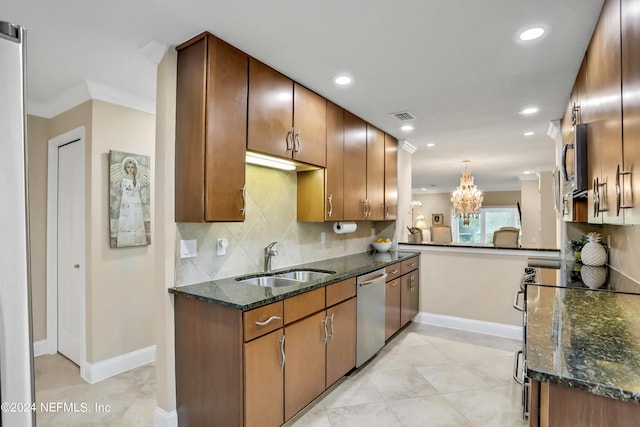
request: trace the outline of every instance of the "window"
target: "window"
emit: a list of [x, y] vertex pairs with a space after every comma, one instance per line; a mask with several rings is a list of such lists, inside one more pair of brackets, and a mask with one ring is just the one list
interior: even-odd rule
[[492, 243], [493, 236], [493, 232], [499, 228], [507, 226], [520, 228], [520, 221], [517, 209], [516, 207], [486, 207], [480, 209], [480, 216], [477, 218], [471, 218], [469, 226], [463, 225], [463, 218], [456, 218], [452, 212], [452, 237], [455, 242], [467, 243], [488, 244]]

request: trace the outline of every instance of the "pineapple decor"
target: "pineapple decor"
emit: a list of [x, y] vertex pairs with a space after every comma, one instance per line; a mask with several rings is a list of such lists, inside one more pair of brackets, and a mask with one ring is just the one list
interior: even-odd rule
[[601, 243], [601, 234], [594, 232], [589, 232], [587, 236], [588, 241], [582, 249], [581, 254], [582, 264], [589, 266], [603, 266], [607, 261], [607, 252]]

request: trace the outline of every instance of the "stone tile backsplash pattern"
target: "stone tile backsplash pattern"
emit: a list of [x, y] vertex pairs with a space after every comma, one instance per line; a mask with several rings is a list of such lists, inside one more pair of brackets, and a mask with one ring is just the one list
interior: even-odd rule
[[[247, 200], [246, 221], [234, 223], [178, 223], [176, 230], [176, 286], [185, 285], [255, 272], [262, 271], [264, 247], [273, 241], [278, 241], [277, 249], [280, 254], [272, 258], [272, 268], [276, 269], [307, 262], [363, 252], [369, 248], [374, 226], [379, 228], [378, 235], [393, 238], [395, 227], [394, 221], [375, 223], [367, 221], [358, 222], [358, 230], [354, 233], [338, 235], [333, 232], [333, 223], [300, 223], [296, 221], [297, 181], [296, 172], [281, 171], [257, 166], [246, 165]], [[179, 255], [180, 240], [197, 240], [197, 257], [181, 259]], [[216, 245], [218, 238], [227, 238], [229, 242], [226, 256], [217, 256]], [[326, 243], [320, 243], [321, 232], [326, 232]]]

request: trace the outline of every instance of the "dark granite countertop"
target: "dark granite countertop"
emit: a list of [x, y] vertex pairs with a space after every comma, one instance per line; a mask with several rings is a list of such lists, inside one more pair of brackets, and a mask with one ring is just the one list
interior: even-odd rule
[[555, 252], [560, 254], [560, 249], [554, 248], [522, 247], [524, 246], [516, 247], [494, 247], [493, 244], [485, 244], [463, 243], [458, 242], [442, 243], [427, 242], [417, 243], [401, 242], [398, 244], [414, 246], [435, 247], [461, 248], [484, 249], [489, 249], [496, 250], [494, 249], [509, 250], [532, 251]]
[[[371, 272], [397, 262], [419, 255], [417, 252], [401, 251], [392, 251], [388, 252], [368, 252], [297, 265], [273, 271], [274, 274], [298, 269], [323, 270], [336, 272], [322, 279], [284, 287], [263, 287], [240, 282], [233, 277], [172, 288], [168, 289], [170, 293], [211, 303], [218, 304], [242, 310], [248, 310], [350, 278]], [[237, 277], [247, 277], [258, 275], [262, 273], [250, 273]]]
[[[640, 295], [636, 293], [618, 292], [609, 289], [593, 290], [587, 288], [537, 285], [527, 285], [527, 342], [526, 347], [527, 375], [534, 380], [544, 381], [587, 391], [599, 395], [640, 404]], [[640, 287], [636, 282], [636, 292]]]

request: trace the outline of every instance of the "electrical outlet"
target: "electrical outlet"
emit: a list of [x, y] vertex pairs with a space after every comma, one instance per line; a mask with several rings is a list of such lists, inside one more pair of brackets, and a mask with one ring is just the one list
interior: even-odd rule
[[229, 243], [229, 242], [227, 238], [219, 238], [218, 237], [216, 246], [217, 250], [217, 255], [220, 256], [225, 256], [226, 254], [226, 248], [228, 247]]
[[324, 244], [325, 242], [326, 244], [326, 232], [322, 231], [320, 234], [320, 243]]
[[192, 258], [197, 256], [197, 240], [180, 240], [180, 258], [184, 259], [185, 258]]

